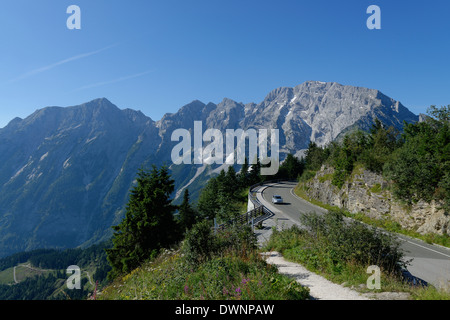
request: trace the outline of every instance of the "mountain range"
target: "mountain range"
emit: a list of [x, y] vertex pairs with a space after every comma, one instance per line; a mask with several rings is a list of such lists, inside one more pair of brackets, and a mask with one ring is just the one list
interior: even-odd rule
[[129, 192], [139, 168], [165, 164], [169, 165], [176, 184], [175, 199], [187, 186], [195, 200], [206, 181], [225, 167], [217, 165], [173, 165], [170, 152], [178, 142], [171, 141], [172, 131], [182, 128], [193, 131], [195, 121], [201, 121], [204, 129], [213, 128], [223, 132], [227, 129], [280, 129], [280, 160], [288, 153], [301, 155], [311, 141], [323, 146], [357, 127], [366, 131], [377, 117], [383, 124], [401, 129], [404, 122], [417, 122], [419, 118], [400, 103], [377, 90], [343, 85], [333, 82], [308, 81], [293, 88], [285, 87], [272, 90], [261, 103], [242, 103], [226, 98], [218, 104], [194, 101], [182, 107], [178, 112], [166, 114], [157, 122], [139, 111], [119, 108], [105, 98], [97, 99], [78, 106], [62, 107], [47, 107], [36, 111], [24, 119], [16, 118], [0, 130], [0, 258], [16, 252], [40, 248], [66, 248], [89, 245], [108, 239], [112, 233], [111, 226], [118, 224], [123, 217]]

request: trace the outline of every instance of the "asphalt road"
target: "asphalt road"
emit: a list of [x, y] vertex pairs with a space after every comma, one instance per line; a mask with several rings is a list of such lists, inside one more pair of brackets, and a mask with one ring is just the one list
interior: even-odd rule
[[[398, 237], [401, 241], [406, 260], [412, 260], [408, 267], [408, 271], [413, 277], [431, 284], [437, 287], [444, 287], [450, 289], [450, 249], [435, 245], [431, 245], [419, 240], [413, 239], [399, 234]], [[294, 182], [282, 182], [265, 185], [260, 188], [257, 195], [261, 202], [274, 212], [275, 215], [271, 218], [272, 222], [266, 222], [266, 225], [275, 224], [274, 220], [278, 225], [283, 224], [287, 226], [300, 223], [300, 215], [305, 213], [312, 212], [323, 213], [327, 211], [300, 198], [294, 194], [293, 189], [297, 184]], [[283, 196], [284, 204], [275, 205], [271, 203], [271, 199], [274, 194]], [[270, 235], [266, 234], [266, 238]]]

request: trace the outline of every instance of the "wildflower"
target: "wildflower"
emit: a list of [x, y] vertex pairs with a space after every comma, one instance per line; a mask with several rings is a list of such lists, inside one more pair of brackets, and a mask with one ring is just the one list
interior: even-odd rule
[[187, 285], [185, 285], [184, 290], [185, 294], [188, 294], [189, 289]]
[[239, 286], [235, 291], [238, 295], [241, 294], [241, 290]]
[[225, 295], [228, 295], [229, 293], [229, 291], [225, 288], [227, 287], [224, 287], [222, 292], [224, 296]]

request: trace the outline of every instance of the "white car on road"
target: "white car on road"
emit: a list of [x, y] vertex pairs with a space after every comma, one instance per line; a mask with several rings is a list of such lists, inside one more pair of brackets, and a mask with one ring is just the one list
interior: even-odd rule
[[272, 198], [272, 203], [275, 204], [283, 203], [283, 201], [282, 197], [278, 195], [274, 195]]

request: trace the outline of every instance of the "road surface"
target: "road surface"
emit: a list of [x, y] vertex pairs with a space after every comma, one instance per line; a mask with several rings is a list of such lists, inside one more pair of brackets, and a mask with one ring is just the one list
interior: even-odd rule
[[[258, 199], [275, 214], [272, 218], [264, 222], [265, 229], [257, 232], [259, 241], [262, 242], [270, 237], [271, 227], [275, 225], [288, 227], [294, 224], [300, 224], [300, 215], [305, 213], [312, 212], [323, 213], [327, 211], [300, 198], [294, 194], [293, 190], [296, 185], [296, 182], [280, 182], [278, 183], [271, 183], [260, 187], [256, 190]], [[407, 269], [412, 276], [435, 286], [450, 289], [450, 249], [435, 245], [431, 245], [419, 240], [413, 239], [399, 234], [398, 237], [401, 241], [406, 260], [412, 260]], [[271, 203], [271, 199], [274, 194], [283, 196], [284, 204], [275, 205]]]

